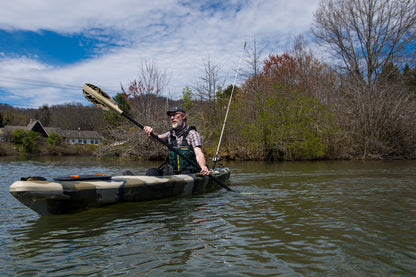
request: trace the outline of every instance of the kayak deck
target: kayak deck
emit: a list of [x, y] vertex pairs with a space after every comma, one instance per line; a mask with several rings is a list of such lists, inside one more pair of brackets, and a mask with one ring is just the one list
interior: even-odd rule
[[[41, 215], [72, 213], [90, 208], [123, 202], [138, 202], [155, 200], [172, 197], [189, 195], [211, 191], [222, 188], [221, 186], [207, 176], [202, 176], [199, 174], [182, 174], [184, 175], [159, 176], [132, 176], [128, 175], [116, 176], [112, 176], [101, 175], [94, 178], [93, 175], [83, 176], [74, 175], [67, 177], [63, 177], [55, 178], [53, 182], [41, 177], [29, 177], [15, 182], [10, 186], [9, 191], [15, 198], [25, 205]], [[211, 172], [212, 176], [224, 183], [228, 181], [230, 176], [230, 170], [227, 168], [218, 168]]]

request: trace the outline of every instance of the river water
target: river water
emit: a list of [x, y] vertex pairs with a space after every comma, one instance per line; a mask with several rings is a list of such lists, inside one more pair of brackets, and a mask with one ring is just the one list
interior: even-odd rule
[[237, 194], [220, 189], [216, 192], [197, 196], [142, 203], [128, 203], [90, 210], [70, 215], [40, 216], [17, 201], [7, 191], [11, 183], [23, 176], [37, 175], [52, 178], [60, 175], [101, 173], [118, 174], [128, 169], [138, 174], [157, 164], [145, 162], [96, 161], [90, 158], [48, 158], [24, 160], [0, 157], [0, 276], [7, 276], [383, 276], [416, 276], [416, 161], [376, 161], [372, 162], [350, 161], [291, 162], [264, 163], [260, 162], [224, 162], [232, 170], [231, 187], [243, 193]]

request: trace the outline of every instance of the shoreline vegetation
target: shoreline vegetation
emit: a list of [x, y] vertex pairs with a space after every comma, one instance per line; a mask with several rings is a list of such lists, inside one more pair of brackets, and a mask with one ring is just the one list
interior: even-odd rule
[[[158, 155], [154, 154], [149, 156], [144, 155], [140, 155], [137, 153], [129, 153], [126, 151], [127, 145], [107, 145], [77, 144], [71, 144], [49, 145], [46, 143], [42, 143], [36, 146], [36, 149], [33, 149], [31, 153], [27, 153], [22, 145], [18, 146], [12, 143], [2, 141], [4, 142], [0, 142], [0, 157], [36, 157], [59, 156], [84, 156], [95, 157], [96, 159], [105, 158], [115, 158], [134, 161], [137, 160], [142, 160], [163, 161], [166, 157], [164, 153], [168, 153], [162, 146], [159, 146], [160, 150]], [[343, 158], [344, 159], [337, 158], [303, 159], [297, 159], [298, 161], [311, 160], [319, 161], [320, 160], [413, 160], [416, 158], [393, 158], [391, 159], [380, 156], [356, 156], [355, 157]], [[247, 157], [241, 158], [242, 155], [234, 155], [227, 153], [220, 155], [222, 161], [266, 161], [268, 160]], [[215, 156], [215, 148], [208, 148], [206, 151], [204, 150], [208, 162], [211, 158]]]
[[100, 146], [94, 145], [72, 144], [48, 145], [45, 143], [38, 144], [28, 153], [22, 145], [16, 145], [10, 142], [0, 142], [0, 156], [14, 156], [18, 157], [25, 156], [29, 157], [34, 156], [93, 156], [95, 151]]

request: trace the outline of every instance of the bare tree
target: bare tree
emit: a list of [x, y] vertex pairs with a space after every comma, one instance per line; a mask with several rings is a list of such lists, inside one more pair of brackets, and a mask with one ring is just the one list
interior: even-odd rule
[[356, 82], [365, 85], [369, 93], [373, 95], [379, 76], [389, 63], [401, 64], [414, 53], [415, 45], [416, 2], [412, 0], [322, 0], [319, 8], [314, 15], [315, 23], [312, 30], [318, 41], [322, 44], [329, 47], [335, 55], [335, 58], [342, 60], [342, 67], [354, 78]]
[[344, 130], [345, 141], [349, 141], [352, 155], [356, 156], [360, 155], [364, 158], [391, 158], [414, 157], [416, 153], [415, 128], [415, 101], [409, 95], [409, 90], [403, 83], [401, 78], [391, 78], [400, 67], [414, 58], [416, 18], [416, 2], [412, 0], [322, 0], [319, 8], [315, 14], [315, 22], [313, 31], [319, 43], [330, 48], [336, 59], [341, 61], [342, 85], [335, 105], [341, 128]]
[[297, 73], [292, 78], [302, 84], [303, 84], [306, 95], [318, 98], [321, 102], [326, 104], [331, 103], [334, 89], [337, 87], [338, 83], [335, 72], [329, 65], [321, 62], [315, 57], [312, 51], [308, 46], [306, 39], [301, 34], [294, 39], [292, 48], [288, 51], [296, 60], [294, 71]]
[[164, 71], [160, 71], [153, 62], [147, 60], [143, 60], [139, 66], [138, 77], [136, 80], [131, 81], [127, 89], [121, 88], [123, 92], [127, 95], [131, 106], [136, 109], [139, 114], [146, 116], [158, 110], [159, 98], [161, 94], [166, 88], [169, 81], [168, 74]]
[[195, 87], [196, 94], [200, 100], [207, 101], [212, 104], [215, 104], [216, 96], [218, 89], [224, 87], [224, 80], [220, 80], [220, 66], [212, 61], [209, 55], [208, 58], [204, 66], [203, 73]]
[[[243, 71], [242, 75], [249, 81], [245, 83], [244, 92], [252, 94], [258, 101], [262, 102], [261, 92], [262, 88], [261, 81], [261, 76], [262, 68], [264, 64], [262, 57], [264, 50], [263, 48], [259, 48], [258, 42], [254, 38], [252, 46], [249, 46], [247, 52], [247, 60], [246, 58], [247, 69]], [[259, 105], [261, 106], [264, 104], [262, 103]]]
[[262, 57], [264, 52], [264, 48], [262, 47], [259, 48], [259, 44], [258, 44], [256, 39], [253, 39], [253, 41], [252, 46], [247, 47], [246, 58], [247, 69], [243, 71], [242, 75], [246, 77], [247, 78], [252, 78], [259, 75], [261, 72], [263, 65], [263, 61]]
[[[122, 85], [121, 88], [127, 97], [128, 102], [131, 108], [131, 113], [141, 124], [152, 126], [157, 133], [163, 132], [169, 128], [169, 122], [165, 112], [165, 98], [162, 97], [162, 94], [166, 88], [169, 81], [167, 73], [158, 69], [154, 63], [144, 59], [139, 66], [138, 75], [137, 79], [131, 81], [126, 90]], [[117, 126], [108, 132], [117, 141], [127, 142], [121, 149], [123, 155], [135, 156], [150, 159], [155, 159], [160, 158], [163, 154], [165, 149], [155, 142], [148, 139], [144, 132], [134, 126], [125, 130], [126, 126]]]
[[193, 116], [198, 122], [197, 127], [206, 141], [220, 136], [216, 133], [220, 126], [219, 122], [223, 119], [223, 113], [218, 106], [218, 93], [222, 92], [225, 82], [225, 81], [220, 74], [220, 66], [211, 60], [209, 55], [206, 63], [204, 63], [203, 71], [201, 77], [199, 77], [194, 89], [196, 95], [199, 101], [198, 106], [198, 112]]

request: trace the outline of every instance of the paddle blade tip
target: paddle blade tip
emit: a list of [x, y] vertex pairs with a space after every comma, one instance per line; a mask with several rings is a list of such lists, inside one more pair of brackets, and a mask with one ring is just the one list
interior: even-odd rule
[[101, 101], [100, 100], [98, 96], [97, 98], [97, 94], [101, 95], [108, 99], [111, 98], [105, 92], [96, 86], [88, 83], [85, 83], [83, 87], [83, 94], [86, 99], [91, 103], [100, 108], [104, 110], [108, 111], [111, 109]]

